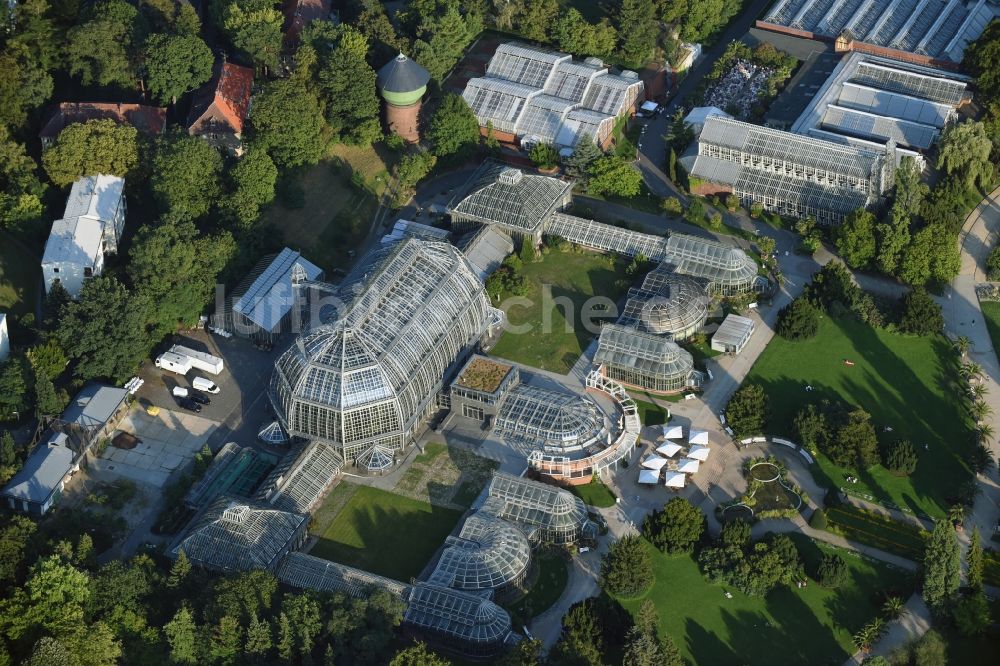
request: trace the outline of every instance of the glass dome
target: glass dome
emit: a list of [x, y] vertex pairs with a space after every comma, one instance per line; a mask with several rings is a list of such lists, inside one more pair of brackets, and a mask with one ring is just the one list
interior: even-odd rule
[[511, 621], [507, 612], [495, 603], [478, 595], [428, 583], [417, 583], [410, 591], [404, 618], [404, 623], [433, 643], [471, 657], [492, 657], [500, 653], [511, 635]]
[[662, 265], [646, 275], [641, 288], [631, 288], [620, 323], [640, 327], [652, 333], [664, 336], [671, 340], [684, 340], [700, 330], [707, 318], [709, 298], [706, 291], [697, 280], [671, 272]]
[[508, 395], [500, 405], [496, 419], [496, 431], [506, 441], [526, 454], [537, 449], [549, 452], [568, 452], [580, 450], [605, 436], [606, 432], [604, 416], [592, 401], [584, 396], [520, 383]]
[[604, 376], [629, 385], [660, 393], [679, 391], [696, 384], [692, 355], [675, 343], [660, 336], [642, 331], [632, 327], [614, 324], [607, 324], [602, 327], [594, 363], [603, 367]]
[[496, 471], [488, 488], [488, 499], [481, 510], [521, 526], [537, 540], [548, 543], [561, 544], [573, 543], [592, 530], [593, 523], [589, 521], [587, 508], [583, 501], [568, 491], [548, 484]]
[[345, 460], [352, 460], [375, 444], [389, 451], [401, 450], [424, 417], [432, 410], [447, 368], [481, 338], [495, 319], [485, 289], [460, 251], [450, 244], [409, 238], [376, 250], [365, 258], [341, 284], [336, 294], [341, 306], [320, 325], [305, 333], [277, 360], [270, 387], [270, 396], [280, 423], [290, 435], [319, 439], [333, 444]]
[[531, 549], [526, 535], [515, 525], [487, 513], [477, 512], [466, 519], [458, 538], [450, 537], [434, 571], [429, 581], [457, 589], [471, 591], [490, 589], [498, 600], [509, 598], [517, 593], [518, 587], [526, 578], [531, 560]]

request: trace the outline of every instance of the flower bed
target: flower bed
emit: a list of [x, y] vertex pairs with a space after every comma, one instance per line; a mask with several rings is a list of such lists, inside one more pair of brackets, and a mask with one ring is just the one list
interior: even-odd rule
[[852, 506], [846, 505], [827, 509], [828, 531], [842, 536], [849, 540], [860, 542], [914, 561], [921, 561], [928, 532], [912, 526], [900, 523], [879, 514]]

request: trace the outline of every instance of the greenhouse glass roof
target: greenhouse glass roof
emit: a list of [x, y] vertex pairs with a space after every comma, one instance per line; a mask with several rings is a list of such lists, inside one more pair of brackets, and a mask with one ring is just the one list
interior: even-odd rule
[[182, 535], [171, 551], [175, 555], [182, 550], [191, 561], [211, 569], [226, 572], [248, 571], [254, 569], [272, 570], [283, 556], [295, 547], [308, 519], [303, 515], [278, 510], [220, 494], [196, 519]]
[[556, 178], [526, 173], [496, 161], [488, 161], [479, 167], [461, 193], [453, 201], [450, 214], [485, 224], [495, 224], [505, 229], [532, 234], [544, 224], [555, 209], [561, 205], [573, 184]]
[[[395, 449], [402, 448], [404, 435], [423, 413], [442, 383], [446, 369], [471, 344], [477, 342], [495, 319], [482, 283], [462, 253], [450, 244], [409, 238], [371, 252], [345, 279], [336, 295], [342, 304], [336, 316], [304, 334], [277, 360], [270, 390], [276, 412], [289, 433], [341, 444], [374, 440]], [[363, 449], [337, 450], [343, 458], [353, 460]]]
[[499, 651], [511, 633], [511, 622], [508, 613], [493, 602], [478, 595], [428, 583], [417, 583], [410, 591], [407, 608], [404, 615], [404, 622], [414, 627], [434, 633], [445, 639], [451, 639], [463, 646], [463, 651], [474, 654], [486, 654]]
[[667, 240], [663, 262], [673, 267], [674, 272], [706, 280], [711, 284], [731, 288], [743, 288], [748, 292], [756, 281], [757, 273], [756, 264], [743, 250], [717, 241], [684, 234], [671, 234]]
[[449, 537], [436, 567], [428, 582], [458, 589], [472, 591], [499, 588], [516, 583], [524, 577], [530, 563], [531, 549], [526, 535], [515, 525], [487, 513], [477, 512], [467, 518], [458, 537]]
[[708, 295], [702, 285], [693, 278], [677, 274], [662, 264], [646, 275], [641, 288], [630, 288], [624, 311], [618, 323], [631, 326], [639, 326], [652, 333], [674, 337], [686, 337], [693, 329], [701, 326], [707, 318]]
[[525, 453], [542, 448], [549, 452], [577, 450], [592, 443], [606, 433], [603, 416], [592, 401], [579, 395], [525, 384], [520, 384], [513, 388], [501, 404], [496, 418], [495, 431]]
[[545, 84], [557, 63], [569, 61], [571, 56], [553, 51], [546, 50], [516, 43], [506, 43], [499, 46], [488, 64], [486, 72], [487, 75], [516, 82], [536, 88], [542, 88]]
[[605, 324], [601, 329], [598, 348], [594, 361], [595, 365], [605, 365], [634, 370], [648, 376], [666, 379], [679, 378], [687, 378], [693, 370], [693, 356], [675, 343], [661, 336], [641, 331], [633, 327], [614, 324]]
[[589, 62], [576, 63], [568, 61], [562, 61], [556, 67], [551, 78], [544, 89], [545, 94], [564, 99], [574, 103], [580, 103], [591, 80], [599, 73], [605, 71], [600, 67]]
[[505, 520], [530, 527], [538, 527], [545, 530], [562, 531], [578, 535], [586, 529], [589, 522], [586, 506], [583, 502], [568, 491], [547, 484], [500, 472], [495, 472], [488, 488], [489, 499], [483, 509]]
[[463, 97], [478, 118], [481, 125], [492, 124], [496, 130], [511, 133], [515, 132], [518, 120], [528, 101], [533, 96], [540, 94], [539, 89], [503, 79], [485, 78], [474, 78], [469, 81], [463, 93]]
[[357, 458], [357, 465], [371, 472], [381, 472], [391, 468], [394, 463], [394, 456], [392, 451], [378, 445], [372, 445]]
[[410, 587], [406, 584], [365, 571], [325, 560], [300, 552], [292, 552], [287, 555], [281, 563], [276, 573], [279, 580], [284, 583], [302, 589], [308, 589], [324, 592], [342, 592], [357, 598], [362, 598], [368, 594], [372, 588], [383, 589], [403, 598]]

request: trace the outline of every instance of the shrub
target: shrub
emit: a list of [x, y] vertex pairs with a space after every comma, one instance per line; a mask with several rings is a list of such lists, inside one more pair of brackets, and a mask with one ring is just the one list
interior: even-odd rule
[[738, 436], [760, 435], [764, 431], [769, 412], [768, 398], [762, 385], [752, 383], [743, 385], [733, 396], [727, 405], [725, 414], [729, 425]]
[[670, 196], [663, 199], [661, 206], [664, 211], [665, 212], [670, 215], [680, 215], [683, 209], [681, 202], [677, 197]]
[[658, 549], [669, 554], [691, 552], [703, 534], [706, 526], [705, 516], [685, 498], [675, 497], [666, 503], [662, 510], [655, 511], [647, 516], [643, 524], [643, 535]]
[[806, 298], [800, 296], [783, 308], [779, 313], [776, 331], [779, 335], [789, 340], [798, 341], [814, 337], [818, 333], [820, 313]]
[[734, 212], [740, 207], [740, 199], [736, 195], [730, 194], [725, 197], [725, 203], [726, 207], [729, 211]]
[[534, 164], [542, 169], [552, 169], [559, 165], [559, 153], [551, 144], [539, 142], [533, 145], [529, 152], [529, 157]]
[[704, 223], [705, 217], [705, 206], [702, 199], [692, 198], [687, 209], [684, 214], [684, 219], [693, 224], [700, 225]]
[[530, 263], [535, 261], [537, 257], [536, 249], [533, 241], [527, 238], [522, 241], [521, 249], [518, 255], [523, 263]]
[[829, 488], [824, 497], [824, 506], [828, 508], [833, 508], [841, 506], [843, 502], [839, 489], [835, 488]]
[[750, 207], [750, 214], [751, 218], [756, 219], [760, 218], [764, 211], [764, 205], [758, 202], [753, 202]]
[[986, 262], [988, 277], [992, 281], [1000, 280], [1000, 245], [991, 251]]
[[739, 519], [725, 524], [722, 529], [720, 537], [720, 541], [724, 547], [729, 547], [744, 548], [749, 544], [751, 533], [751, 526], [742, 519]]
[[828, 525], [826, 514], [823, 508], [818, 508], [814, 510], [809, 523], [812, 528], [818, 530], [826, 530]]
[[909, 440], [897, 440], [890, 445], [888, 449], [885, 462], [885, 466], [892, 472], [898, 475], [903, 475], [908, 476], [914, 472], [917, 465], [918, 459], [916, 449]]
[[712, 211], [709, 216], [709, 222], [710, 226], [714, 229], [721, 229], [723, 225], [723, 219], [722, 214], [717, 211]]
[[634, 597], [639, 595], [651, 586], [654, 580], [651, 558], [642, 538], [637, 535], [630, 535], [613, 542], [602, 561], [601, 572], [602, 585], [609, 592], [616, 595]]
[[817, 577], [820, 584], [825, 587], [832, 588], [838, 587], [844, 583], [848, 576], [848, 569], [846, 563], [843, 558], [836, 554], [825, 554], [817, 570]]

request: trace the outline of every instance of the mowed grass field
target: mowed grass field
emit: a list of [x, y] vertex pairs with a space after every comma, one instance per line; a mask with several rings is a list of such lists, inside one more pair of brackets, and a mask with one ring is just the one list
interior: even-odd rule
[[[656, 582], [641, 598], [621, 600], [622, 605], [634, 615], [645, 598], [652, 600], [659, 614], [661, 631], [671, 637], [689, 663], [719, 665], [766, 664], [840, 664], [854, 652], [851, 635], [880, 612], [881, 593], [889, 591], [906, 599], [913, 588], [906, 573], [843, 551], [838, 551], [848, 564], [850, 575], [847, 583], [836, 589], [824, 589], [812, 579], [805, 588], [780, 586], [765, 597], [749, 597], [734, 589], [708, 582], [701, 573], [694, 558], [686, 555], [666, 556], [647, 543], [652, 556]], [[813, 574], [822, 554], [828, 547], [794, 534], [808, 574]], [[724, 597], [727, 590], [733, 595], [731, 599]]]
[[[537, 261], [524, 264], [522, 271], [531, 288], [523, 299], [501, 304], [504, 308], [510, 325], [526, 327], [525, 333], [507, 330], [492, 350], [491, 354], [541, 369], [562, 373], [568, 372], [596, 333], [598, 320], [591, 316], [593, 332], [585, 329], [582, 318], [584, 306], [592, 296], [603, 296], [615, 303], [627, 289], [625, 271], [626, 262], [617, 257], [584, 251], [578, 252], [549, 251]], [[512, 298], [510, 294], [501, 294], [502, 302]], [[552, 295], [543, 301], [543, 290]]]
[[[796, 343], [775, 336], [744, 381], [763, 384], [771, 402], [770, 434], [794, 437], [793, 418], [809, 402], [818, 404], [822, 399], [839, 400], [864, 408], [871, 416], [881, 441], [907, 437], [919, 452], [917, 471], [910, 477], [896, 477], [880, 465], [867, 470], [842, 469], [821, 456], [815, 469], [818, 482], [847, 488], [852, 493], [871, 495], [878, 500], [935, 517], [943, 516], [949, 504], [946, 498], [971, 474], [966, 461], [972, 446], [971, 425], [961, 405], [954, 382], [958, 359], [944, 336], [926, 337], [902, 336], [875, 329], [853, 319], [823, 317], [816, 337]], [[846, 486], [845, 475], [857, 475], [860, 482]], [[853, 362], [853, 366], [844, 365], [845, 358]]]
[[994, 350], [1000, 357], [1000, 302], [981, 301], [981, 307], [987, 326]]
[[417, 576], [462, 516], [460, 511], [441, 507], [371, 487], [341, 482], [330, 494], [315, 515], [312, 532], [319, 540], [310, 551], [312, 555], [406, 582]]

